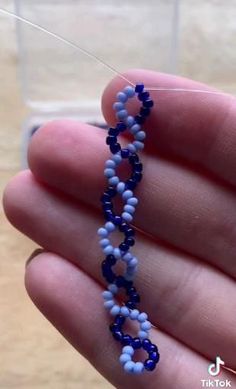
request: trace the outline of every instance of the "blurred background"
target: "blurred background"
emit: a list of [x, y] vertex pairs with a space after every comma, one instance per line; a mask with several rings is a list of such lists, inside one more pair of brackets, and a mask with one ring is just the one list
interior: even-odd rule
[[[50, 1], [22, 0], [18, 1], [0, 0], [0, 7], [13, 11], [71, 40], [102, 59], [120, 71], [133, 67], [141, 67], [174, 73], [207, 83], [236, 95], [236, 0], [185, 0], [179, 1], [167, 0], [134, 0], [119, 2], [108, 0], [101, 1], [93, 0]], [[106, 84], [113, 77], [113, 73], [83, 54], [42, 33], [0, 14], [0, 186], [1, 194], [9, 179], [21, 169], [27, 167], [26, 154], [28, 141], [37, 127], [50, 118], [57, 117], [73, 117], [102, 125], [99, 99]], [[0, 388], [37, 389], [112, 388], [109, 384], [74, 350], [40, 314], [26, 295], [23, 282], [25, 261], [36, 245], [14, 229], [5, 219], [1, 206], [0, 233]]]

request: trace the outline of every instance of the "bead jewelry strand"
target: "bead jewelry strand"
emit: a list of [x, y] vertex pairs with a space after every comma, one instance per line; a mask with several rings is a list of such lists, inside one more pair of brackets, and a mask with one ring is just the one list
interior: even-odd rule
[[[133, 192], [136, 187], [141, 180], [143, 167], [137, 152], [143, 149], [146, 134], [142, 127], [146, 119], [150, 115], [153, 104], [148, 91], [144, 90], [144, 84], [138, 84], [134, 87], [126, 86], [123, 91], [117, 93], [117, 100], [113, 105], [118, 122], [115, 127], [109, 127], [106, 143], [109, 147], [112, 154], [110, 159], [105, 162], [104, 174], [108, 181], [108, 185], [101, 197], [102, 208], [105, 219], [105, 224], [98, 231], [100, 245], [106, 257], [101, 266], [103, 276], [108, 284], [107, 290], [102, 293], [105, 308], [114, 316], [114, 321], [110, 326], [110, 330], [115, 340], [119, 341], [123, 347], [119, 360], [125, 371], [129, 373], [140, 374], [144, 371], [154, 371], [160, 357], [157, 346], [149, 340], [149, 332], [151, 324], [146, 313], [138, 310], [137, 305], [140, 301], [140, 297], [133, 283], [134, 276], [137, 269], [138, 260], [129, 250], [135, 243], [135, 231], [131, 224], [138, 201]], [[131, 176], [123, 183], [116, 174], [116, 170], [123, 160], [128, 160], [132, 170]], [[126, 107], [127, 100], [136, 96], [142, 104], [139, 113], [134, 117], [128, 114]], [[138, 322], [139, 327], [138, 336], [134, 337], [123, 332], [123, 325], [127, 319]], [[127, 130], [134, 136], [134, 141], [122, 149], [117, 140], [118, 135]], [[116, 195], [120, 195], [124, 203], [122, 215], [115, 215], [113, 208], [112, 200]], [[124, 234], [124, 240], [118, 247], [114, 247], [108, 237], [117, 229]], [[136, 349], [144, 349], [147, 354], [147, 358], [144, 362], [131, 360]], [[122, 275], [116, 275], [112, 269], [119, 259], [126, 264], [126, 272]], [[121, 307], [115, 299], [120, 288], [124, 289], [128, 300]]]

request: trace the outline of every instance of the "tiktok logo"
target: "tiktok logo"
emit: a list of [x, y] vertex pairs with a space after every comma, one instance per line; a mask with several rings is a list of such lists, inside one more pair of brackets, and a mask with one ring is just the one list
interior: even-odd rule
[[221, 365], [224, 365], [225, 364], [223, 360], [218, 356], [216, 358], [216, 363], [210, 364], [208, 368], [208, 373], [212, 376], [218, 376], [220, 373]]

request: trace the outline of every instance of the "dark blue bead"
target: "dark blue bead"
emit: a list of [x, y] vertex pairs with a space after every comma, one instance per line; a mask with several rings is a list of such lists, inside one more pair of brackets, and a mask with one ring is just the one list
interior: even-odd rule
[[117, 331], [113, 333], [113, 336], [116, 340], [121, 341], [123, 337], [123, 332], [121, 331]]
[[139, 303], [140, 301], [140, 297], [138, 293], [135, 293], [130, 296], [130, 301], [133, 303]]
[[114, 188], [110, 186], [106, 189], [105, 193], [107, 193], [110, 197], [114, 197], [117, 193], [117, 190]]
[[143, 106], [149, 108], [153, 107], [154, 103], [153, 100], [149, 99], [143, 102]]
[[148, 351], [151, 344], [150, 340], [148, 339], [144, 339], [142, 342], [143, 349], [147, 351]]
[[154, 352], [149, 352], [149, 359], [150, 359], [157, 363], [159, 362], [160, 356], [158, 352], [152, 351]]
[[135, 233], [134, 229], [130, 227], [129, 229], [128, 227], [125, 231], [125, 236], [127, 237], [131, 237], [135, 235]]
[[108, 193], [104, 192], [100, 199], [101, 202], [104, 203], [109, 202], [111, 199], [110, 195]]
[[113, 207], [112, 203], [108, 202], [104, 203], [102, 207], [104, 211], [113, 209]]
[[142, 92], [144, 88], [144, 84], [142, 83], [138, 83], [140, 84], [136, 84], [135, 88], [135, 92], [137, 93], [141, 93]]
[[121, 157], [124, 158], [128, 158], [130, 154], [130, 153], [129, 149], [121, 149]]
[[136, 182], [140, 182], [142, 179], [142, 173], [141, 172], [137, 172], [135, 171], [132, 175], [132, 179], [136, 181]]
[[150, 95], [147, 91], [144, 91], [138, 94], [138, 98], [140, 101], [144, 101], [148, 99]]
[[109, 128], [108, 133], [110, 135], [118, 136], [119, 134], [119, 130], [116, 128]]
[[121, 326], [117, 323], [112, 323], [109, 327], [110, 331], [113, 333], [121, 330]]
[[107, 137], [106, 140], [106, 144], [109, 145], [115, 144], [117, 141], [117, 137], [112, 135], [111, 135]]
[[152, 351], [157, 352], [158, 352], [158, 349], [156, 345], [154, 344], [150, 344], [149, 349], [148, 348], [149, 352], [154, 352]]
[[122, 232], [126, 232], [129, 228], [129, 225], [126, 223], [125, 222], [121, 223], [121, 225], [119, 226], [119, 230]]
[[125, 243], [123, 241], [119, 246], [120, 250], [125, 252], [128, 251], [129, 247], [130, 246]]
[[125, 286], [125, 280], [123, 276], [117, 276], [116, 279], [116, 284], [118, 287], [122, 287]]
[[115, 318], [115, 323], [119, 324], [120, 326], [124, 324], [125, 320], [125, 317], [121, 315], [117, 315]]
[[110, 145], [110, 149], [111, 153], [115, 154], [122, 149], [121, 148], [121, 147], [119, 143], [115, 143], [115, 144]]
[[116, 126], [117, 129], [122, 132], [123, 131], [125, 131], [127, 127], [125, 124], [126, 123], [120, 122], [118, 122]]
[[140, 172], [142, 171], [143, 167], [142, 163], [138, 162], [134, 163], [133, 167], [134, 165], [134, 170]]
[[144, 117], [140, 115], [136, 115], [135, 117], [135, 121], [139, 124], [143, 124], [145, 121], [145, 117]]
[[132, 165], [139, 162], [139, 158], [137, 154], [135, 153], [134, 153], [129, 157], [129, 161], [131, 164]]
[[136, 288], [134, 286], [130, 286], [127, 290], [127, 292], [129, 295], [133, 293], [136, 293]]
[[132, 190], [136, 187], [137, 183], [136, 181], [131, 178], [132, 179], [127, 180], [125, 184], [126, 189], [128, 189]]
[[132, 337], [130, 335], [126, 334], [123, 336], [122, 343], [124, 345], [130, 345], [132, 342]]
[[115, 264], [117, 260], [114, 256], [115, 255], [110, 254], [106, 256], [106, 262], [110, 265], [112, 266], [115, 265]]
[[112, 210], [105, 210], [104, 212], [104, 216], [107, 221], [111, 221], [112, 217], [113, 219], [113, 214]]
[[131, 345], [134, 349], [138, 349], [141, 348], [142, 344], [140, 338], [133, 338], [131, 344]]
[[144, 117], [145, 117], [149, 116], [151, 112], [150, 108], [146, 107], [141, 107], [140, 110], [140, 115]]
[[136, 305], [133, 301], [128, 301], [128, 303], [127, 301], [125, 305], [130, 309], [135, 309]]
[[111, 273], [103, 274], [103, 276], [106, 280], [108, 283], [113, 283], [115, 279], [115, 275], [112, 271]]
[[144, 365], [145, 369], [149, 371], [153, 371], [155, 369], [156, 365], [156, 364], [153, 360], [149, 359], [147, 359], [146, 361], [145, 359]]
[[124, 243], [128, 245], [129, 246], [134, 246], [135, 242], [135, 240], [131, 237], [127, 237], [129, 238], [125, 238]]
[[117, 215], [113, 215], [110, 220], [110, 221], [116, 225], [118, 225], [122, 223], [122, 217], [121, 217]]

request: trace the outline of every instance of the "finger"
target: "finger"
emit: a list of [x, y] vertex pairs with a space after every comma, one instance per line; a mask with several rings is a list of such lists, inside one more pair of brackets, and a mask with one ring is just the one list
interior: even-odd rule
[[[235, 185], [236, 181], [235, 167], [236, 163], [236, 98], [229, 95], [216, 95], [197, 93], [155, 91], [150, 93], [155, 103], [149, 121], [147, 121], [147, 134], [145, 150], [156, 153], [164, 153], [164, 155], [181, 157], [189, 161], [193, 161], [209, 170], [225, 180]], [[143, 70], [131, 70], [124, 74], [130, 80], [135, 83], [141, 80], [146, 86], [189, 89], [212, 90], [208, 86], [185, 78]], [[102, 101], [103, 113], [108, 123], [114, 123], [114, 113], [112, 109], [112, 105], [115, 100], [115, 94], [125, 86], [124, 81], [117, 76], [108, 86], [105, 91]], [[138, 103], [133, 101], [133, 111], [137, 110]]]
[[[135, 219], [135, 225], [155, 237], [160, 238], [179, 248], [203, 259], [218, 267], [232, 276], [236, 277], [235, 247], [236, 231], [235, 192], [179, 164], [157, 157], [155, 158], [143, 153], [142, 158], [145, 168], [144, 177], [137, 189], [136, 193], [139, 199], [139, 203]], [[104, 168], [104, 162], [108, 153], [104, 145], [104, 136], [101, 130], [74, 122], [58, 121], [41, 128], [33, 137], [29, 149], [29, 162], [32, 172], [41, 180], [93, 206], [99, 207], [99, 198], [105, 186], [105, 182], [102, 172]]]
[[[234, 281], [210, 267], [192, 258], [163, 246], [145, 238], [142, 234], [137, 234], [137, 242], [135, 249], [140, 259], [139, 270], [135, 282], [138, 291], [142, 297], [141, 302], [141, 309], [150, 312], [150, 318], [153, 323], [196, 350], [210, 358], [214, 359], [219, 353], [227, 365], [233, 367], [235, 363], [234, 352], [236, 345], [236, 319], [234, 313], [236, 309], [236, 294]], [[76, 202], [71, 202], [38, 184], [29, 172], [23, 172], [10, 182], [5, 193], [5, 209], [10, 220], [17, 228], [48, 250], [56, 252], [76, 263], [83, 270], [103, 284], [100, 268], [102, 260], [95, 236], [96, 227], [102, 222], [97, 215]]]
[[[96, 369], [117, 388], [127, 388], [133, 386], [140, 388], [151, 388], [170, 389], [179, 387], [183, 389], [198, 386], [201, 379], [207, 378], [207, 361], [160, 331], [152, 330], [152, 340], [158, 343], [161, 353], [161, 360], [157, 369], [150, 374], [146, 373], [138, 377], [130, 376], [124, 372], [118, 361], [121, 350], [120, 345], [114, 341], [108, 330], [110, 320], [102, 308], [101, 287], [76, 267], [57, 255], [49, 253], [40, 255], [32, 260], [26, 270], [26, 288], [31, 298], [39, 309], [74, 347], [91, 362]], [[224, 371], [221, 377], [223, 379], [234, 379], [230, 374]]]

